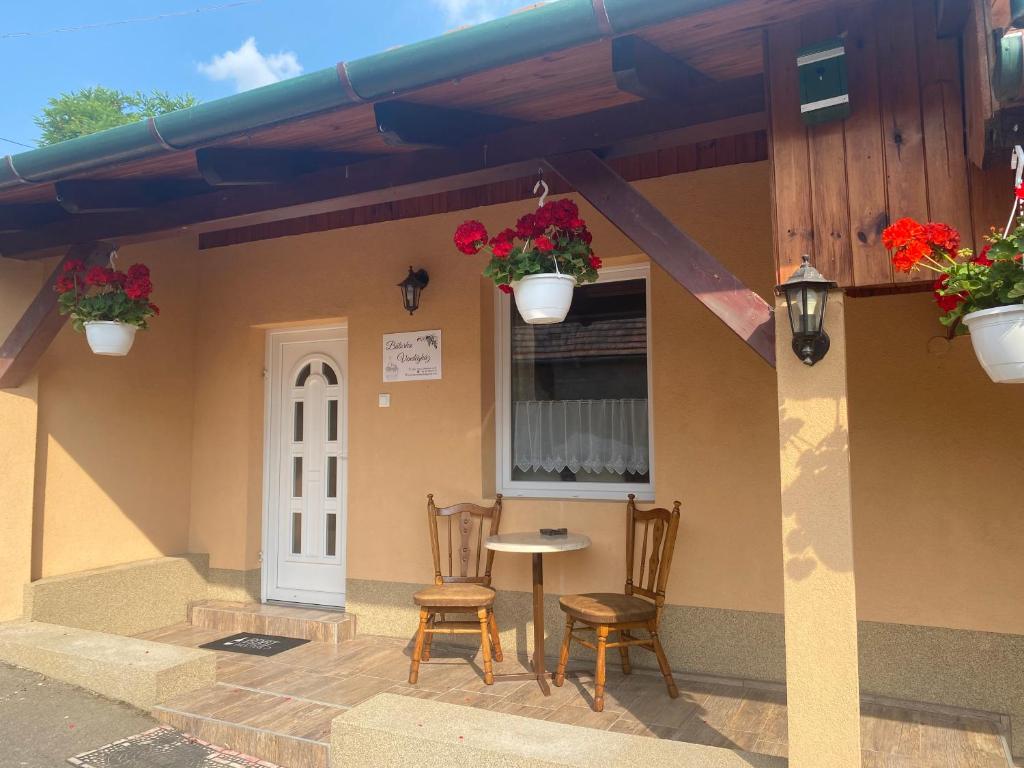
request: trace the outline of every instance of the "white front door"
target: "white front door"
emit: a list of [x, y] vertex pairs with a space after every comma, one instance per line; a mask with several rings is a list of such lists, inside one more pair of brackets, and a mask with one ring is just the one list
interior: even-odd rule
[[269, 375], [266, 444], [263, 586], [263, 599], [343, 607], [345, 594], [345, 559], [347, 448], [347, 328], [336, 326], [321, 329], [274, 331], [268, 334]]

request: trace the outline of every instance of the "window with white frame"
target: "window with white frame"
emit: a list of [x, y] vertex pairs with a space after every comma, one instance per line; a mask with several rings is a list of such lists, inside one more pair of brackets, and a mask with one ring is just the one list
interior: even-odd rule
[[521, 319], [510, 297], [502, 295], [497, 305], [497, 489], [504, 495], [539, 498], [621, 499], [628, 492], [642, 499], [653, 499], [653, 470], [650, 387], [648, 267], [604, 268], [599, 282], [576, 287], [570, 312], [562, 324], [528, 325]]

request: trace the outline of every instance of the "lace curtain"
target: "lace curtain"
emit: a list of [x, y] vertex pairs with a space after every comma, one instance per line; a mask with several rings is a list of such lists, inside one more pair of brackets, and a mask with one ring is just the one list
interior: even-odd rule
[[599, 400], [517, 401], [513, 403], [514, 434], [512, 451], [515, 466], [524, 471], [559, 472], [566, 468], [575, 473], [581, 471], [645, 474], [649, 469], [648, 399], [603, 399]]

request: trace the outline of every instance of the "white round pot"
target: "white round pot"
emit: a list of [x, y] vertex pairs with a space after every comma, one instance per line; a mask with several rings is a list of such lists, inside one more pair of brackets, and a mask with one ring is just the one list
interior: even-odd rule
[[545, 273], [528, 276], [519, 281], [512, 283], [517, 308], [524, 321], [529, 324], [550, 324], [563, 322], [571, 306], [576, 280], [571, 276], [553, 273]]
[[963, 321], [968, 328], [977, 358], [992, 380], [997, 383], [1024, 383], [1024, 305], [1013, 305], [977, 311], [964, 316]]
[[90, 347], [95, 354], [109, 356], [123, 356], [127, 355], [133, 344], [137, 328], [136, 326], [116, 321], [91, 321], [84, 323], [86, 337]]

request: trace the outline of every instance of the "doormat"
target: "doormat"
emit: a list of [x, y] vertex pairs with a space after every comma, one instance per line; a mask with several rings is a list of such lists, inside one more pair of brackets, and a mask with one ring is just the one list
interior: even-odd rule
[[199, 646], [204, 649], [220, 650], [267, 657], [275, 655], [310, 642], [309, 640], [277, 636], [248, 633], [240, 633]]
[[148, 768], [281, 768], [274, 764], [255, 757], [224, 749], [187, 735], [167, 726], [160, 726], [145, 732], [69, 758], [67, 762], [80, 768], [125, 768], [129, 767]]

